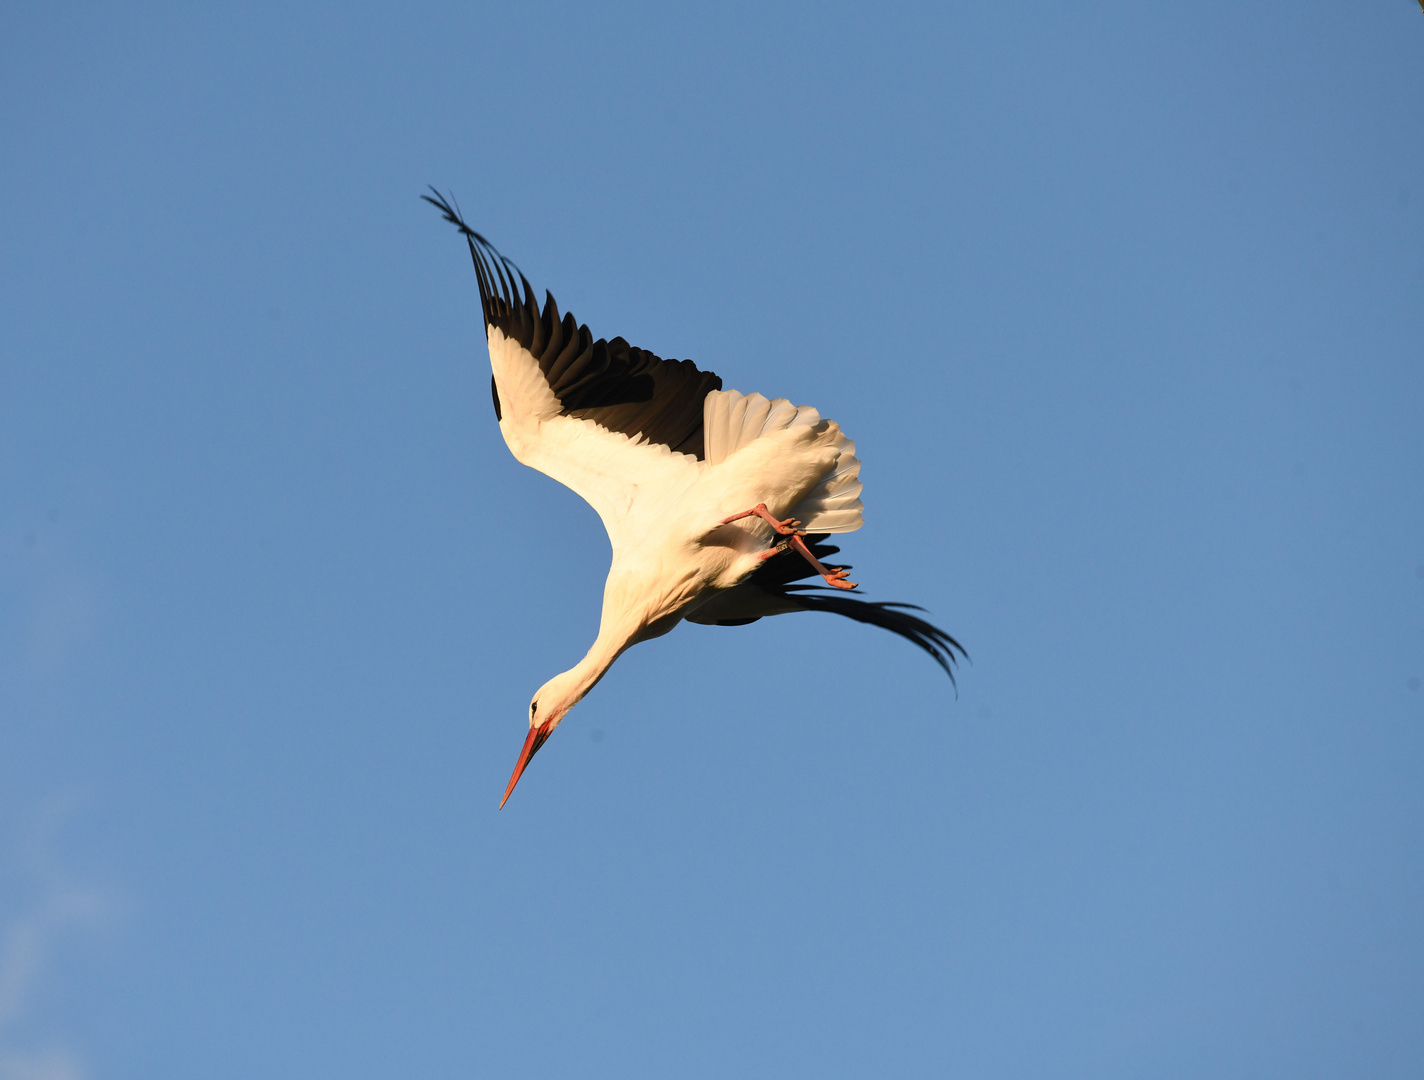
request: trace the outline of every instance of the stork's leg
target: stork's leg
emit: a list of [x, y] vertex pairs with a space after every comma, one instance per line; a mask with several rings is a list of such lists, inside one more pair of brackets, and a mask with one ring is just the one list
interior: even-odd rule
[[763, 555], [762, 560], [770, 558], [785, 546], [793, 548], [801, 554], [823, 578], [828, 585], [847, 590], [857, 588], [857, 583], [848, 581], [848, 571], [844, 569], [831, 570], [818, 561], [802, 539], [803, 534], [799, 528], [800, 522], [790, 518], [781, 521], [772, 516], [763, 502], [750, 510], [724, 519], [722, 524], [727, 524], [751, 516], [759, 516], [767, 522], [781, 535], [788, 538]]
[[857, 583], [848, 581], [848, 571], [844, 568], [832, 570], [826, 567], [817, 560], [798, 533], [789, 537], [789, 544], [803, 556], [823, 578], [827, 584], [837, 588], [849, 590], [857, 587]]
[[772, 526], [778, 534], [789, 536], [795, 535], [800, 522], [791, 518], [780, 520], [771, 515], [764, 503], [760, 503], [752, 509], [723, 519], [722, 524], [728, 524], [752, 516], [759, 516]]

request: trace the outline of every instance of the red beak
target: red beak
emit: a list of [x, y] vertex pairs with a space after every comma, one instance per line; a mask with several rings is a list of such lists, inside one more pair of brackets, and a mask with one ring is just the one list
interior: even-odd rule
[[500, 804], [500, 810], [504, 806], [526, 767], [551, 734], [553, 729], [541, 726], [530, 728], [509, 782]]

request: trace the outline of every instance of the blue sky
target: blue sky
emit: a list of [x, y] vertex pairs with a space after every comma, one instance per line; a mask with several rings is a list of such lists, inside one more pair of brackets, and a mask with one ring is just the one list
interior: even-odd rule
[[[1413, 0], [1381, 3], [854, 6], [250, 5], [223, 10], [14, 5], [0, 24], [0, 917], [0, 1078], [518, 1076], [1414, 1077], [1424, 1043], [1424, 25]], [[608, 542], [589, 507], [508, 456], [492, 419], [474, 279], [458, 236], [417, 198], [429, 183], [454, 193], [468, 218], [592, 329], [720, 372], [728, 386], [816, 405], [858, 442], [868, 523], [843, 546], [870, 598], [919, 602], [971, 652], [956, 696], [931, 661], [892, 636], [823, 615], [789, 616], [738, 629], [688, 627], [628, 652], [544, 749], [503, 813], [496, 812], [536, 687], [580, 658], [595, 633]]]

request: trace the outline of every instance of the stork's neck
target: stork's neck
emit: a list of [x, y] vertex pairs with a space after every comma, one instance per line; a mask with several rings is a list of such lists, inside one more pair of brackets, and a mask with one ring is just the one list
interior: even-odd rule
[[581, 699], [599, 681], [622, 652], [634, 644], [665, 633], [679, 621], [678, 611], [682, 605], [681, 597], [660, 596], [654, 589], [650, 597], [646, 584], [611, 573], [605, 591], [603, 611], [598, 636], [586, 655], [576, 666], [559, 677], [560, 689], [567, 695], [571, 705]]
[[573, 668], [566, 672], [562, 678], [566, 680], [571, 704], [581, 700], [603, 676], [622, 652], [634, 642], [632, 636], [622, 631], [611, 630], [606, 625], [600, 628], [600, 633], [584, 658]]

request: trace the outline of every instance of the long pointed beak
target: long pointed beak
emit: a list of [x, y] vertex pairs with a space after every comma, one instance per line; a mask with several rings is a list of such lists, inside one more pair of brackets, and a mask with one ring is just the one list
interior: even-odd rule
[[530, 728], [509, 782], [500, 804], [500, 810], [507, 801], [529, 762], [549, 737], [553, 728], [540, 726]]

